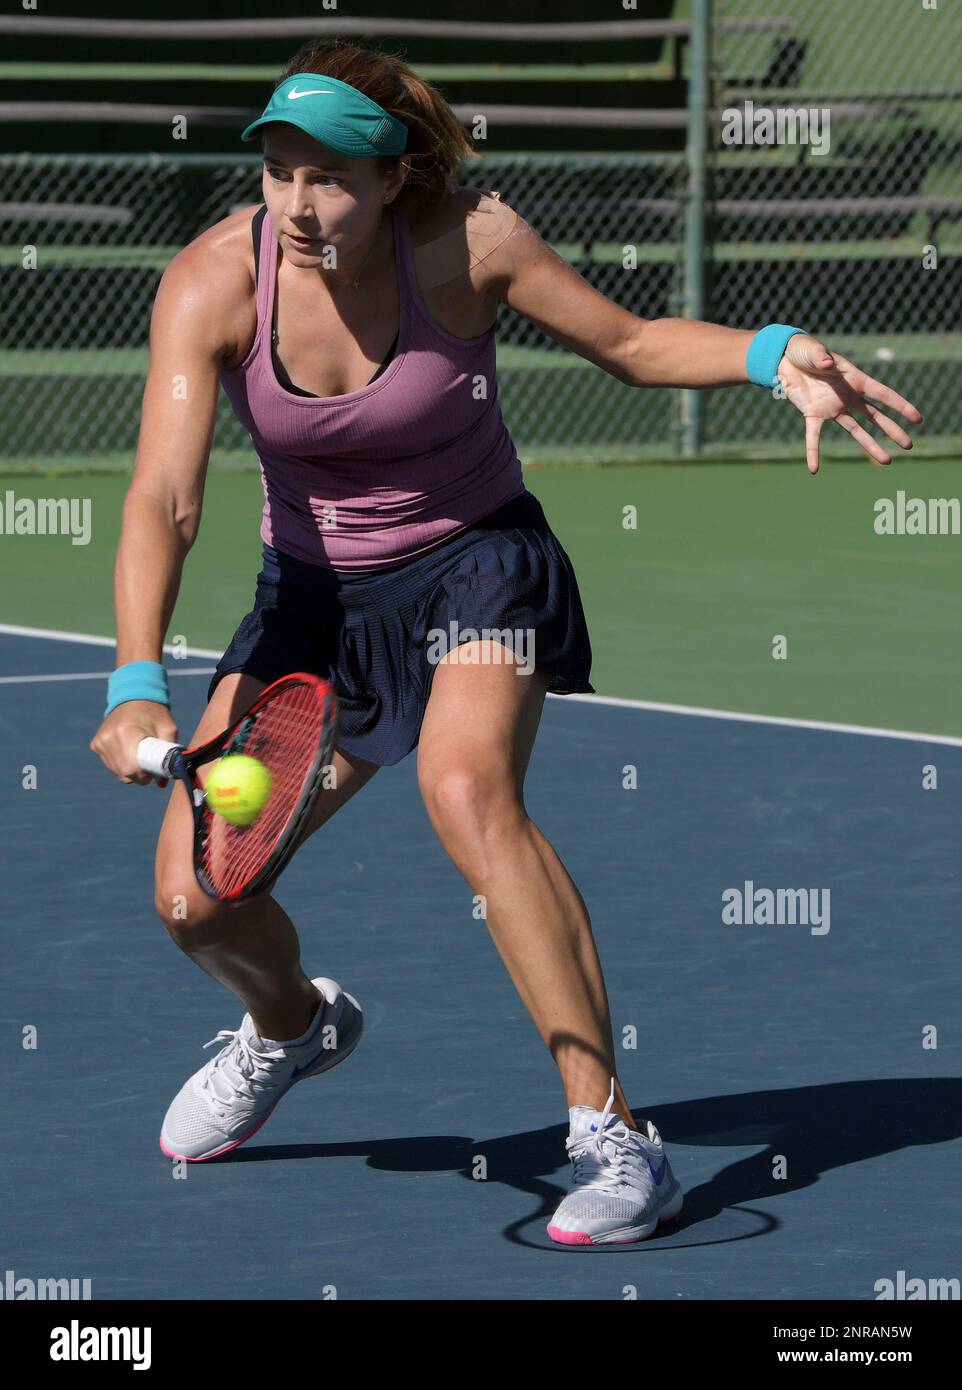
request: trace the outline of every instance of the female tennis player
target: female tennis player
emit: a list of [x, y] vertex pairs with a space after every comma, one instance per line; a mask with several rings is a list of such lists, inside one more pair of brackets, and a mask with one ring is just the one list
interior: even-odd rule
[[[377, 773], [417, 749], [418, 783], [439, 841], [474, 893], [485, 895], [488, 927], [522, 1000], [559, 1068], [569, 1108], [573, 1185], [547, 1229], [562, 1244], [620, 1243], [642, 1239], [679, 1212], [683, 1199], [654, 1123], [634, 1118], [618, 1079], [606, 991], [585, 904], [554, 849], [526, 814], [522, 788], [547, 693], [591, 692], [589, 638], [575, 574], [536, 497], [528, 490], [496, 396], [494, 323], [499, 302], [525, 316], [561, 344], [630, 386], [713, 387], [779, 383], [805, 420], [808, 468], [817, 473], [822, 423], [837, 420], [878, 464], [891, 460], [856, 417], [873, 422], [903, 450], [911, 438], [867, 398], [919, 422], [916, 408], [801, 329], [773, 323], [754, 333], [691, 320], [643, 321], [590, 287], [496, 192], [457, 185], [458, 167], [473, 152], [444, 98], [395, 57], [349, 43], [306, 44], [290, 62], [262, 115], [242, 135], [262, 143], [263, 203], [233, 213], [194, 240], [168, 264], [156, 295], [137, 462], [125, 505], [116, 569], [117, 655], [104, 722], [90, 745], [122, 783], [146, 783], [135, 753], [142, 737], [176, 740], [161, 655], [186, 556], [196, 537], [220, 384], [258, 451], [264, 487], [263, 560], [254, 602], [217, 667], [193, 746], [228, 726], [269, 682], [298, 669], [324, 675], [340, 696], [334, 786], [323, 793], [310, 830], [322, 826]], [[361, 1007], [335, 981], [303, 972], [296, 928], [272, 895], [226, 908], [201, 892], [192, 872], [190, 807], [174, 783], [156, 857], [156, 907], [177, 945], [246, 1005], [240, 1028], [217, 1033], [223, 1048], [183, 1085], [162, 1122], [163, 1153], [202, 1162], [246, 1142], [293, 1084], [344, 1061], [361, 1036]], [[516, 633], [531, 633], [534, 659], [511, 648]], [[455, 638], [440, 655], [432, 642], [453, 627]]]

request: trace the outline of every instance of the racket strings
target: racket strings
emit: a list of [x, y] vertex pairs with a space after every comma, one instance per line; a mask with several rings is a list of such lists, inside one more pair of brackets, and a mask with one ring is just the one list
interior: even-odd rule
[[237, 827], [205, 808], [204, 869], [219, 897], [230, 897], [248, 883], [262, 870], [286, 833], [315, 767], [318, 751], [323, 745], [333, 714], [333, 701], [309, 684], [294, 684], [283, 689], [246, 720], [243, 743], [243, 753], [259, 760], [267, 769], [271, 779], [268, 800], [255, 821], [248, 827]]

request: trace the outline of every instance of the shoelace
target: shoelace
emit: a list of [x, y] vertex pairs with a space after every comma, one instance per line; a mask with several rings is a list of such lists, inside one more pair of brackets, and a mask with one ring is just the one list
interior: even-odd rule
[[610, 1095], [603, 1111], [596, 1133], [585, 1135], [574, 1141], [567, 1141], [567, 1152], [574, 1165], [574, 1183], [576, 1187], [609, 1191], [613, 1188], [639, 1187], [637, 1171], [632, 1159], [638, 1157], [625, 1147], [631, 1133], [623, 1120], [606, 1134], [605, 1129], [614, 1100], [614, 1081], [612, 1080]]
[[[255, 1086], [273, 1076], [272, 1060], [284, 1057], [283, 1050], [265, 1054], [255, 1052], [240, 1030], [223, 1029], [205, 1044], [206, 1048], [220, 1041], [228, 1044], [221, 1055], [216, 1057], [201, 1086], [209, 1107], [217, 1119], [223, 1119], [231, 1106], [239, 1099], [256, 1101]], [[231, 1090], [226, 1098], [218, 1094], [212, 1084], [214, 1076], [219, 1076]]]

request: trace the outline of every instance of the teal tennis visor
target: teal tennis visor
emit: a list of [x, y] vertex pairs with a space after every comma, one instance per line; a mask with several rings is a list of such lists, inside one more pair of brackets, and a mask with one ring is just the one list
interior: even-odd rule
[[275, 90], [262, 115], [242, 132], [241, 140], [249, 141], [257, 129], [271, 122], [279, 121], [293, 124], [321, 143], [347, 156], [376, 156], [401, 154], [407, 145], [408, 128], [356, 88], [340, 80], [312, 73], [301, 73], [286, 79]]

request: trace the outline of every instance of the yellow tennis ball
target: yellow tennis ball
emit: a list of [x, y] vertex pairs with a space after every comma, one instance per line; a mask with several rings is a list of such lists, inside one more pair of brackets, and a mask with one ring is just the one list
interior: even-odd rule
[[207, 802], [213, 811], [235, 826], [246, 827], [253, 823], [264, 808], [270, 795], [271, 777], [267, 767], [257, 759], [246, 755], [238, 754], [224, 757], [215, 764], [207, 778], [204, 789]]

